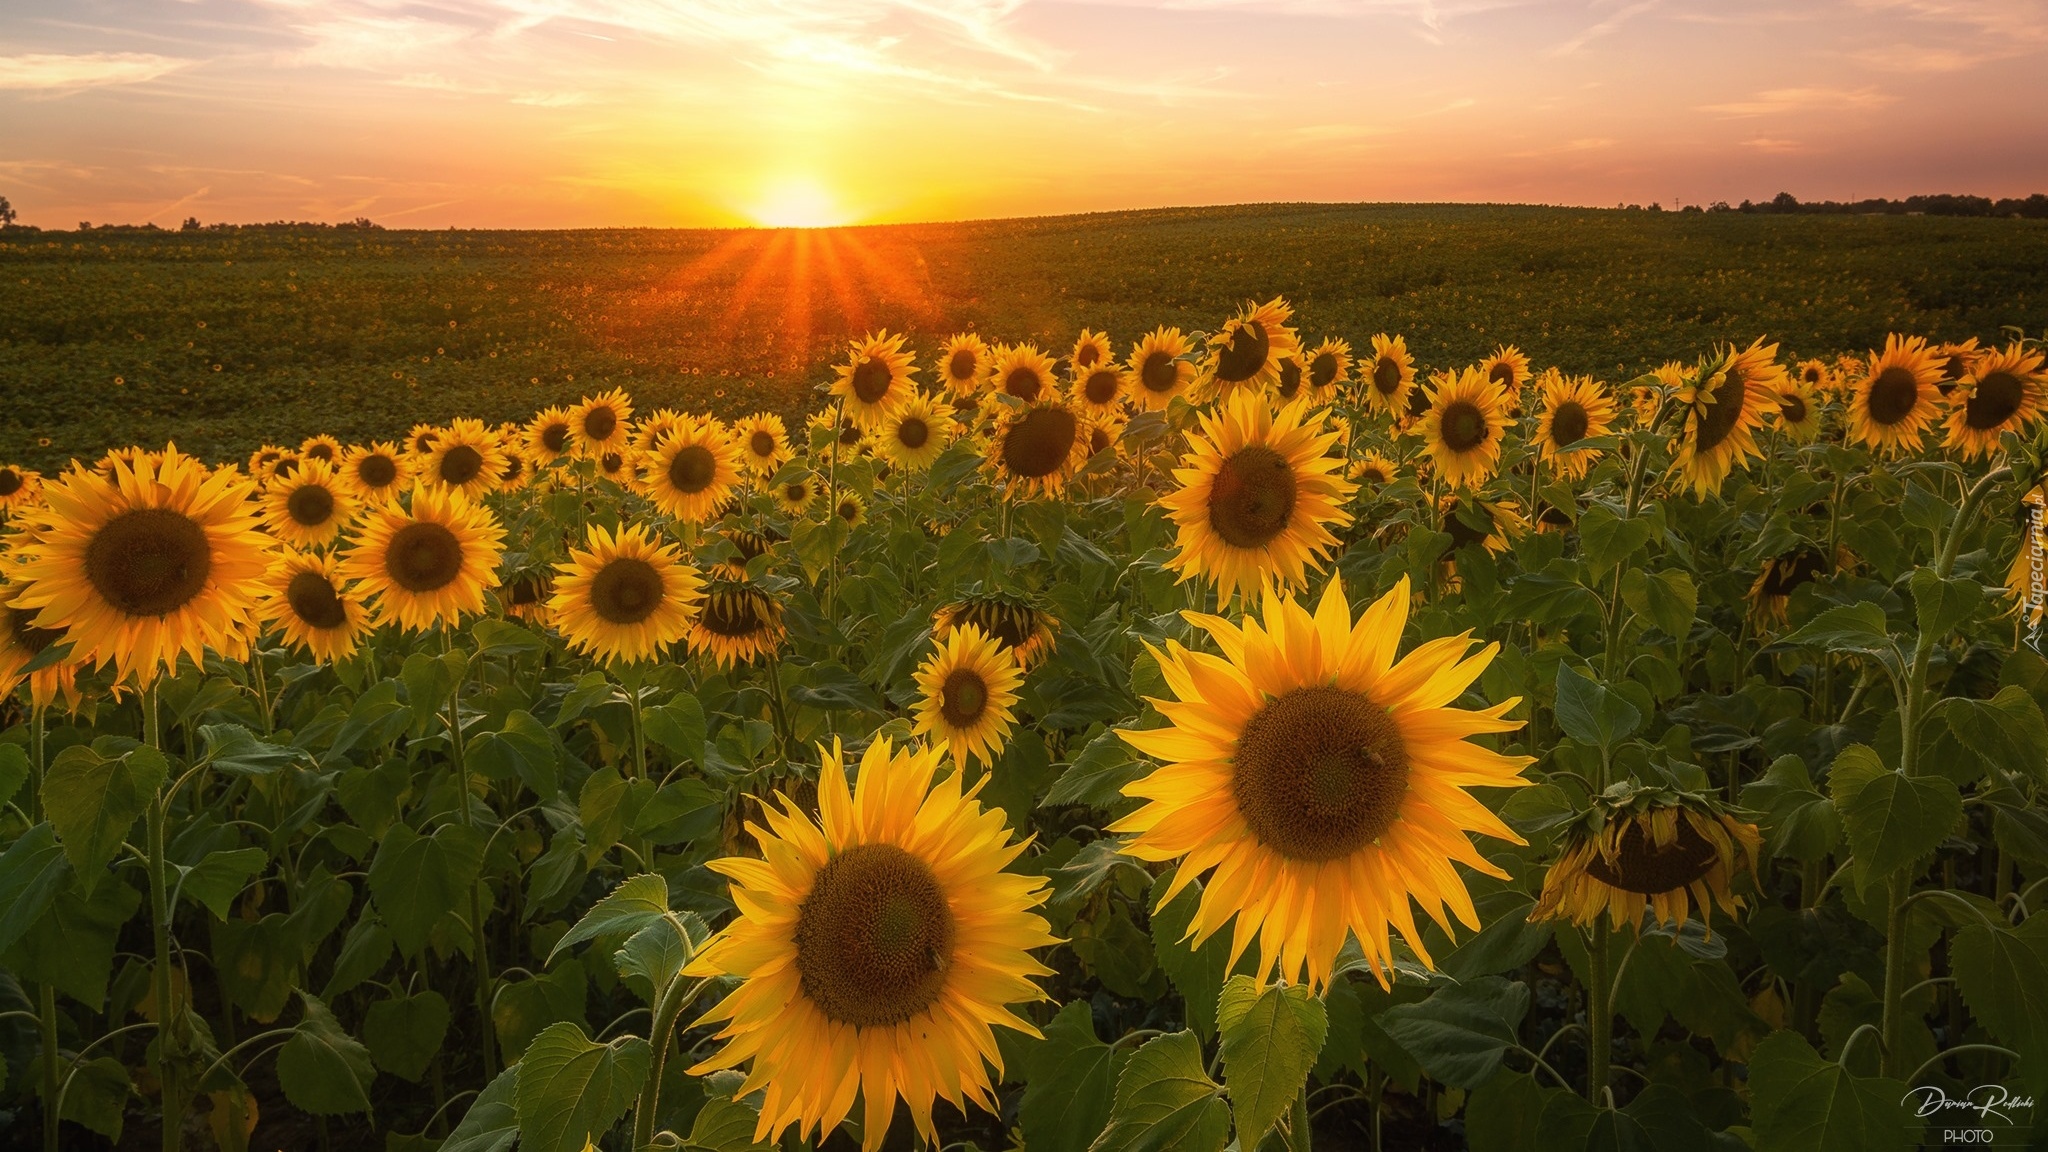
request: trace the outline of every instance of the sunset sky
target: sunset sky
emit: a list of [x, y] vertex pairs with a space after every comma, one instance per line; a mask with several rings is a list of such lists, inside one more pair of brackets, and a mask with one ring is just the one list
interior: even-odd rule
[[1588, 204], [1766, 199], [1783, 189], [1805, 199], [1943, 192], [2016, 195], [2048, 190], [2048, 0], [1813, 0], [1796, 4], [1635, 0], [426, 0], [11, 0], [0, 6], [0, 188], [30, 224], [371, 218], [388, 226], [580, 227], [885, 222], [1255, 201], [1450, 200]]

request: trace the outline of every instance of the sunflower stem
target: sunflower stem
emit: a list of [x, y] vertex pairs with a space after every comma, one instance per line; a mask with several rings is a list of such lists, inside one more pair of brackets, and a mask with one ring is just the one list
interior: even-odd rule
[[[469, 897], [476, 1007], [486, 1081], [497, 1074], [497, 1055], [491, 1011], [490, 975], [488, 964], [482, 894], [484, 882], [481, 874], [471, 887]], [[457, 791], [457, 802], [463, 827], [474, 828], [472, 801], [459, 710], [463, 684], [467, 678], [466, 670], [457, 680], [450, 694], [446, 717], [450, 743], [451, 766]], [[452, 644], [452, 638], [444, 631], [444, 638]]]
[[652, 1052], [648, 1073], [635, 1109], [632, 1148], [639, 1149], [647, 1147], [653, 1138], [665, 1065], [675, 1032], [675, 1026], [683, 1010], [696, 999], [711, 978], [701, 978], [686, 986], [680, 973], [671, 979], [658, 1000], [650, 1026], [649, 1041]]
[[1612, 983], [1608, 970], [1608, 951], [1611, 928], [1609, 921], [1603, 917], [1595, 922], [1588, 939], [1589, 967], [1587, 1024], [1589, 1037], [1587, 1100], [1596, 1107], [1603, 1107], [1610, 1074], [1612, 1034]]
[[268, 736], [274, 733], [273, 715], [268, 690], [267, 676], [262, 652], [259, 645], [252, 645], [252, 651], [249, 663], [253, 681], [262, 715], [263, 733]]
[[[171, 962], [168, 864], [165, 846], [168, 794], [160, 788], [147, 807], [146, 827], [153, 947], [152, 988], [156, 1008], [158, 1037], [156, 1061], [162, 1104], [161, 1145], [165, 1152], [179, 1152], [186, 1101], [183, 1083], [171, 1058], [172, 1023], [175, 1017], [173, 972]], [[162, 754], [162, 738], [157, 683], [153, 681], [143, 690], [141, 704], [145, 744]]]
[[[58, 1039], [55, 987], [45, 980], [39, 989], [38, 1021], [41, 1045], [44, 1152], [59, 1152], [59, 1118], [57, 1110], [58, 1080]], [[33, 780], [29, 799], [31, 823], [40, 823], [44, 818], [41, 799], [45, 760], [45, 709], [31, 706], [30, 757]]]

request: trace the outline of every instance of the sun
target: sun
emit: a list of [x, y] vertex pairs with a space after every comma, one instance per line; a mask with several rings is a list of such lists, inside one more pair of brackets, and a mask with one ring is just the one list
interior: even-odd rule
[[768, 187], [760, 200], [746, 210], [746, 214], [764, 228], [824, 228], [840, 226], [848, 222], [847, 213], [831, 194], [816, 182], [806, 179], [793, 179], [779, 182]]

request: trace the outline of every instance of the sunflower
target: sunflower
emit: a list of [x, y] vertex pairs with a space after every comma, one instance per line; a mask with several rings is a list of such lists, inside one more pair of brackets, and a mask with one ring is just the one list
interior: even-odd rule
[[630, 485], [635, 478], [635, 470], [629, 457], [630, 445], [617, 450], [606, 451], [597, 456], [595, 461], [598, 474], [604, 479], [622, 485]]
[[702, 600], [702, 582], [695, 569], [684, 562], [676, 545], [660, 543], [637, 524], [624, 526], [615, 533], [596, 523], [588, 529], [587, 549], [571, 549], [568, 561], [555, 565], [554, 590], [548, 602], [548, 616], [571, 646], [606, 663], [635, 663], [655, 657], [688, 634]]
[[1126, 373], [1105, 356], [1088, 369], [1076, 371], [1072, 393], [1072, 402], [1084, 414], [1098, 419], [1114, 417], [1123, 411]]
[[530, 572], [506, 578], [498, 594], [499, 601], [509, 617], [543, 625], [549, 621], [548, 600], [553, 590], [553, 581], [547, 574]]
[[1196, 366], [1185, 359], [1192, 347], [1179, 328], [1160, 326], [1133, 345], [1124, 363], [1125, 391], [1134, 403], [1147, 411], [1165, 409], [1174, 397], [1186, 393], [1198, 375]]
[[1274, 396], [1280, 404], [1291, 403], [1305, 395], [1306, 372], [1304, 360], [1299, 355], [1289, 355], [1277, 359], [1278, 377], [1273, 387]]
[[[1476, 500], [1477, 511], [1467, 510], [1461, 497], [1446, 494], [1439, 500], [1439, 529], [1451, 537], [1442, 557], [1448, 559], [1459, 549], [1469, 544], [1480, 543], [1491, 555], [1505, 554], [1514, 539], [1526, 533], [1531, 525], [1521, 513], [1518, 502], [1511, 500]], [[1479, 526], [1467, 521], [1478, 520]]]
[[890, 335], [886, 329], [852, 343], [847, 361], [836, 368], [837, 377], [830, 392], [840, 398], [844, 415], [864, 430], [875, 427], [913, 392], [915, 369], [911, 355], [903, 350], [905, 335]]
[[534, 480], [536, 471], [525, 455], [509, 444], [504, 453], [504, 465], [499, 475], [496, 487], [499, 492], [510, 492], [524, 488]]
[[1761, 838], [1755, 825], [1740, 821], [1701, 796], [1660, 789], [1621, 787], [1597, 797], [1587, 818], [1573, 823], [1563, 852], [1546, 874], [1543, 891], [1529, 919], [1564, 918], [1581, 925], [1593, 925], [1604, 912], [1614, 928], [1640, 928], [1647, 908], [1659, 924], [1685, 925], [1695, 905], [1703, 922], [1708, 921], [1713, 904], [1732, 916], [1743, 904], [1729, 889], [1735, 874], [1744, 867], [1754, 875]]
[[1767, 560], [1747, 593], [1752, 617], [1761, 623], [1775, 622], [1780, 625], [1787, 623], [1787, 609], [1791, 592], [1799, 586], [1831, 573], [1833, 569], [1822, 549], [1809, 545], [1804, 545]]
[[259, 613], [264, 624], [276, 626], [290, 645], [311, 655], [315, 660], [332, 664], [352, 656], [361, 638], [372, 630], [369, 610], [339, 576], [335, 557], [288, 547], [278, 554], [263, 582]]
[[1980, 348], [1976, 337], [1971, 337], [1960, 343], [1947, 343], [1939, 346], [1934, 350], [1941, 361], [1941, 375], [1937, 385], [1938, 391], [1945, 397], [1970, 374], [1974, 360], [1988, 350]]
[[567, 455], [571, 446], [572, 420], [570, 411], [559, 406], [550, 406], [537, 413], [526, 426], [524, 440], [528, 455], [539, 465], [551, 464]]
[[731, 582], [718, 582], [711, 584], [686, 639], [692, 653], [709, 653], [721, 669], [773, 653], [785, 634], [779, 602], [757, 587]]
[[1327, 338], [1305, 354], [1307, 367], [1307, 386], [1313, 403], [1321, 405], [1333, 402], [1340, 388], [1349, 382], [1352, 354], [1350, 344], [1343, 339]]
[[907, 472], [917, 473], [927, 470], [947, 448], [955, 434], [952, 407], [944, 401], [914, 392], [898, 409], [885, 419], [879, 430], [880, 451], [893, 463]]
[[434, 425], [422, 423], [414, 425], [408, 434], [407, 441], [408, 450], [414, 457], [426, 457], [430, 452], [444, 430]]
[[457, 417], [440, 435], [422, 462], [418, 474], [424, 484], [454, 491], [473, 501], [496, 489], [505, 467], [505, 454], [493, 432], [478, 420]]
[[771, 1143], [792, 1123], [805, 1138], [835, 1130], [859, 1098], [864, 1104], [862, 1152], [880, 1150], [900, 1097], [927, 1144], [938, 1145], [931, 1109], [936, 1098], [997, 1109], [989, 1067], [1003, 1068], [991, 1024], [1038, 1037], [1037, 1029], [1007, 1006], [1046, 998], [1032, 978], [1052, 975], [1028, 951], [1057, 943], [1036, 908], [1047, 898], [1045, 879], [1004, 871], [1026, 847], [1012, 839], [1000, 809], [984, 809], [957, 772], [940, 775], [941, 750], [895, 745], [885, 736], [869, 744], [850, 789], [838, 745], [823, 751], [815, 820], [787, 794], [761, 809], [765, 823], [747, 825], [764, 859], [724, 858], [707, 866], [732, 879], [738, 914], [684, 969], [685, 976], [740, 976], [742, 984], [701, 1018], [722, 1025], [723, 1050], [689, 1070], [693, 1076], [752, 1062], [736, 1094], [765, 1093], [754, 1140]]
[[33, 505], [37, 502], [42, 479], [38, 472], [16, 465], [0, 465], [0, 515]]
[[1027, 672], [1050, 655], [1056, 646], [1055, 621], [1049, 614], [1027, 603], [999, 594], [973, 595], [941, 607], [933, 617], [932, 634], [935, 641], [945, 641], [957, 629], [971, 626], [1012, 655], [1021, 671]]
[[866, 519], [866, 502], [856, 491], [842, 490], [831, 502], [832, 514], [849, 529], [859, 527]]
[[915, 709], [917, 735], [949, 750], [956, 765], [965, 766], [971, 759], [991, 768], [1000, 756], [1015, 719], [1014, 709], [1023, 677], [1011, 650], [973, 625], [963, 623], [938, 642], [938, 651], [921, 665], [914, 677], [921, 694]]
[[664, 515], [685, 523], [701, 523], [714, 518], [720, 506], [741, 483], [742, 450], [720, 423], [702, 418], [685, 416], [646, 458], [638, 487]]
[[570, 431], [568, 443], [577, 456], [601, 460], [605, 455], [622, 452], [630, 437], [630, 421], [634, 411], [630, 398], [623, 389], [615, 388], [594, 397], [586, 397], [569, 412]]
[[287, 450], [279, 446], [266, 443], [253, 452], [248, 459], [247, 466], [249, 475], [259, 481], [266, 479], [277, 462], [288, 454]]
[[365, 598], [376, 598], [379, 621], [393, 621], [407, 630], [422, 630], [440, 623], [457, 624], [462, 616], [484, 610], [484, 589], [498, 585], [496, 569], [502, 552], [504, 531], [490, 511], [452, 490], [421, 486], [412, 491], [409, 511], [396, 503], [369, 511], [340, 567], [341, 574], [357, 584]]
[[1497, 346], [1494, 352], [1479, 364], [1479, 371], [1487, 380], [1511, 395], [1516, 394], [1531, 377], [1529, 358], [1514, 345]]
[[758, 412], [737, 421], [733, 431], [740, 450], [741, 461], [749, 473], [757, 477], [770, 477], [794, 456], [785, 424], [780, 416], [766, 412]]
[[979, 391], [991, 366], [990, 351], [985, 341], [975, 333], [961, 333], [952, 337], [942, 346], [938, 358], [939, 369], [943, 384], [954, 396], [965, 396]]
[[[635, 452], [642, 454], [652, 453], [664, 438], [676, 429], [685, 418], [684, 414], [672, 408], [661, 408], [633, 423], [627, 442]], [[723, 428], [722, 422], [715, 421], [715, 417], [704, 416], [699, 419], [716, 422]]]
[[786, 515], [795, 518], [804, 516], [817, 493], [817, 486], [810, 475], [798, 475], [776, 484], [770, 489], [775, 506]]
[[56, 661], [32, 672], [24, 673], [23, 669], [64, 637], [61, 630], [38, 627], [34, 622], [35, 611], [11, 606], [5, 602], [14, 589], [0, 584], [0, 701], [10, 697], [25, 678], [28, 683], [31, 709], [37, 712], [49, 708], [60, 693], [65, 697], [68, 711], [75, 712], [82, 699], [77, 683], [78, 673], [85, 663], [74, 656]]
[[1056, 397], [1003, 415], [991, 438], [986, 465], [1003, 486], [1007, 495], [1021, 489], [1027, 494], [1056, 499], [1064, 490], [1067, 482], [1088, 458], [1090, 445], [1084, 420], [1077, 412]]
[[1735, 465], [1760, 454], [1753, 437], [1767, 410], [1775, 403], [1784, 372], [1776, 363], [1778, 345], [1765, 345], [1761, 336], [1744, 351], [1725, 345], [1684, 377], [1674, 396], [1682, 422], [1672, 468], [1700, 495], [1717, 491]]
[[323, 548], [334, 542], [356, 514], [359, 503], [348, 486], [340, 482], [333, 467], [324, 459], [307, 458], [295, 475], [272, 484], [262, 498], [266, 526], [274, 537], [298, 548]]
[[1603, 386], [1585, 375], [1567, 378], [1553, 368], [1544, 374], [1540, 388], [1541, 405], [1536, 434], [1541, 459], [1549, 463], [1557, 476], [1581, 480], [1601, 454], [1601, 450], [1571, 447], [1581, 441], [1609, 435], [1618, 413], [1614, 402]]
[[1277, 297], [1263, 304], [1249, 302], [1208, 341], [1209, 351], [1202, 367], [1201, 381], [1206, 394], [1223, 395], [1241, 388], [1269, 389], [1279, 382], [1281, 360], [1299, 356], [1300, 347], [1294, 330], [1288, 324], [1293, 311], [1284, 298]]
[[1941, 371], [1941, 361], [1921, 337], [1891, 334], [1882, 353], [1873, 352], [1855, 384], [1849, 405], [1849, 430], [1852, 441], [1860, 443], [1883, 455], [1911, 454], [1921, 448], [1925, 429], [1938, 418], [1937, 387]]
[[1464, 738], [1513, 731], [1522, 723], [1504, 718], [1518, 698], [1476, 712], [1452, 707], [1499, 651], [1496, 643], [1469, 657], [1470, 633], [1429, 641], [1395, 662], [1411, 599], [1406, 577], [1355, 621], [1339, 580], [1333, 578], [1313, 616], [1291, 596], [1267, 593], [1261, 622], [1187, 613], [1219, 645], [1222, 655], [1190, 651], [1176, 642], [1151, 650], [1177, 699], [1152, 701], [1169, 725], [1121, 732], [1123, 740], [1165, 765], [1122, 790], [1149, 803], [1109, 829], [1137, 834], [1121, 851], [1148, 862], [1179, 861], [1164, 900], [1212, 868], [1187, 935], [1197, 948], [1235, 915], [1229, 967], [1256, 937], [1261, 969], [1323, 988], [1347, 936], [1354, 935], [1382, 984], [1393, 974], [1389, 929], [1396, 928], [1426, 965], [1431, 959], [1408, 906], [1412, 897], [1448, 933], [1447, 910], [1472, 929], [1480, 924], [1456, 864], [1506, 879], [1469, 841], [1472, 830], [1519, 844], [1520, 838], [1464, 789], [1519, 786], [1530, 757], [1501, 755]]
[[1107, 416], [1087, 421], [1090, 459], [1104, 452], [1115, 450], [1128, 423], [1127, 419], [1120, 416]]
[[2048, 376], [2043, 373], [2043, 354], [2014, 342], [2002, 350], [1988, 349], [1977, 352], [1970, 362], [1970, 369], [1950, 394], [1945, 445], [1970, 460], [1996, 452], [2003, 432], [2012, 431], [2024, 434], [2048, 404]]
[[1471, 368], [1441, 376], [1429, 392], [1429, 406], [1416, 425], [1445, 482], [1454, 488], [1476, 487], [1495, 472], [1508, 421], [1507, 396], [1501, 387], [1477, 369]]
[[1350, 466], [1347, 473], [1350, 479], [1369, 489], [1377, 489], [1392, 483], [1399, 477], [1399, 467], [1393, 460], [1374, 450], [1366, 450]]
[[305, 460], [319, 460], [332, 466], [339, 463], [343, 450], [339, 440], [330, 435], [322, 434], [306, 438], [300, 446], [298, 455]]
[[35, 627], [64, 630], [74, 659], [101, 667], [114, 663], [119, 678], [147, 688], [161, 672], [174, 672], [180, 652], [200, 664], [207, 649], [240, 660], [255, 629], [256, 586], [268, 567], [270, 542], [257, 525], [250, 482], [229, 469], [211, 471], [173, 446], [134, 465], [117, 464], [113, 480], [78, 469], [45, 484], [43, 518], [9, 579], [22, 585], [12, 598], [13, 607], [35, 611]]
[[1247, 595], [1273, 582], [1299, 587], [1311, 565], [1318, 567], [1337, 541], [1331, 529], [1351, 523], [1351, 514], [1343, 508], [1356, 486], [1342, 476], [1343, 460], [1327, 453], [1336, 436], [1300, 401], [1273, 412], [1266, 395], [1241, 389], [1212, 413], [1203, 413], [1174, 474], [1181, 487], [1158, 501], [1178, 527], [1177, 552], [1167, 567], [1180, 571], [1182, 582], [1199, 575], [1207, 577], [1225, 600], [1240, 590]]
[[371, 503], [387, 503], [397, 498], [411, 480], [411, 462], [391, 442], [383, 441], [366, 446], [353, 447], [345, 451], [338, 473], [338, 483], [360, 501]]
[[711, 570], [715, 577], [736, 581], [747, 579], [747, 566], [755, 559], [770, 552], [774, 545], [788, 538], [770, 527], [760, 532], [732, 529], [721, 532], [722, 538], [736, 550], [733, 557], [715, 563]]
[[1059, 398], [1059, 389], [1053, 374], [1054, 359], [1029, 342], [1018, 345], [999, 345], [994, 351], [990, 374], [992, 385], [996, 390], [1030, 404]]
[[1811, 444], [1820, 433], [1820, 403], [1817, 394], [1805, 383], [1804, 372], [1781, 383], [1778, 392], [1776, 428], [1796, 444]]
[[1837, 385], [1837, 377], [1827, 362], [1820, 359], [1809, 359], [1799, 362], [1793, 375], [1797, 383], [1804, 388], [1808, 396], [1822, 398], [1832, 395]]
[[1405, 346], [1405, 336], [1380, 333], [1371, 337], [1374, 354], [1371, 368], [1366, 377], [1365, 398], [1368, 408], [1392, 414], [1399, 420], [1409, 413], [1412, 395], [1415, 391], [1415, 362]]

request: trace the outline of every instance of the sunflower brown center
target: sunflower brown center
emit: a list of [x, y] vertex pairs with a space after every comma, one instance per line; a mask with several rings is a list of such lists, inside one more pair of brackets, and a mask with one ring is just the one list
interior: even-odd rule
[[1172, 391], [1179, 383], [1179, 372], [1175, 357], [1164, 351], [1154, 351], [1146, 357], [1140, 369], [1140, 382], [1149, 392], [1164, 393]]
[[964, 349], [953, 352], [948, 362], [948, 374], [951, 379], [964, 381], [970, 379], [975, 375], [977, 366], [975, 353]]
[[1944, 358], [1942, 378], [1946, 382], [1954, 382], [1959, 380], [1967, 373], [1969, 365], [1968, 357], [1961, 353], [1953, 353]]
[[295, 616], [306, 625], [316, 629], [327, 630], [341, 627], [346, 621], [345, 607], [327, 577], [315, 571], [302, 571], [295, 574], [287, 585], [286, 598]]
[[1802, 370], [1802, 380], [1809, 385], [1817, 385], [1821, 383], [1823, 376], [1822, 369], [1818, 366], [1809, 366]]
[[689, 445], [676, 452], [667, 469], [668, 479], [675, 489], [685, 494], [696, 494], [710, 487], [716, 475], [716, 460], [712, 452], [704, 445]]
[[1586, 437], [1590, 422], [1586, 409], [1578, 401], [1564, 401], [1553, 410], [1551, 425], [1552, 442], [1561, 448]]
[[565, 449], [570, 429], [567, 423], [563, 422], [548, 423], [542, 430], [539, 437], [542, 444], [549, 452], [560, 453]]
[[438, 433], [433, 431], [421, 432], [413, 441], [413, 451], [418, 454], [424, 454], [430, 451], [438, 439]]
[[357, 464], [357, 478], [370, 488], [379, 489], [391, 484], [397, 479], [397, 465], [390, 457], [380, 454], [363, 457]]
[[1083, 394], [1090, 403], [1098, 405], [1107, 405], [1116, 399], [1120, 388], [1120, 378], [1117, 372], [1105, 368], [1096, 370], [1090, 373], [1083, 384]]
[[1899, 366], [1891, 366], [1880, 373], [1870, 382], [1867, 405], [1870, 418], [1877, 424], [1889, 426], [1902, 422], [1916, 407], [1919, 397], [1919, 385], [1915, 374], [1909, 369]]
[[2019, 411], [2025, 399], [2024, 386], [2014, 373], [2000, 369], [1988, 373], [1977, 384], [1965, 405], [1965, 424], [1972, 430], [1987, 431], [1999, 428]]
[[86, 577], [114, 608], [130, 616], [161, 616], [182, 608], [203, 590], [211, 572], [211, 547], [203, 528], [193, 519], [170, 509], [135, 509], [113, 517], [91, 539], [85, 557]]
[[1745, 405], [1747, 390], [1747, 381], [1737, 370], [1729, 369], [1721, 383], [1704, 402], [1704, 406], [1697, 419], [1694, 450], [1696, 454], [1711, 451], [1725, 441], [1733, 432]]
[[422, 593], [435, 591], [454, 581], [460, 574], [464, 562], [461, 542], [447, 526], [429, 521], [419, 521], [407, 525], [394, 533], [386, 551], [385, 566], [390, 578], [409, 592]]
[[1808, 412], [1808, 405], [1802, 394], [1788, 390], [1780, 398], [1780, 411], [1783, 421], [1790, 424], [1800, 424], [1806, 419]]
[[913, 416], [904, 418], [897, 426], [896, 437], [899, 443], [905, 448], [916, 449], [923, 447], [930, 439], [930, 428], [922, 418]]
[[523, 474], [525, 467], [523, 458], [515, 454], [507, 455], [505, 465], [501, 472], [501, 481], [508, 483], [515, 481]]
[[618, 414], [609, 407], [601, 406], [592, 409], [583, 416], [583, 431], [585, 436], [595, 442], [603, 442], [609, 439], [618, 427]]
[[1101, 349], [1093, 343], [1081, 346], [1075, 353], [1074, 362], [1077, 367], [1084, 369], [1092, 367], [1101, 360]]
[[940, 692], [940, 713], [950, 727], [964, 728], [976, 722], [986, 712], [988, 701], [988, 687], [981, 674], [969, 668], [960, 668], [953, 671], [942, 684]]
[[600, 469], [609, 476], [617, 473], [623, 468], [623, 457], [620, 453], [612, 452], [606, 452], [600, 459]]
[[1303, 374], [1300, 362], [1291, 358], [1281, 362], [1279, 368], [1279, 381], [1276, 390], [1282, 399], [1291, 401], [1300, 391]]
[[861, 430], [855, 422], [849, 418], [842, 421], [838, 435], [838, 443], [843, 446], [852, 446], [858, 443], [861, 437]]
[[1314, 356], [1309, 368], [1309, 377], [1311, 386], [1319, 391], [1333, 385], [1338, 374], [1338, 360], [1336, 354], [1331, 352], [1325, 352]]
[[1241, 383], [1254, 377], [1266, 364], [1270, 349], [1270, 340], [1263, 322], [1252, 320], [1244, 323], [1233, 332], [1228, 343], [1218, 357], [1216, 374], [1219, 379], [1227, 383]]
[[891, 844], [870, 843], [846, 848], [819, 871], [799, 911], [796, 928], [796, 962], [803, 994], [830, 1019], [857, 1027], [889, 1026], [909, 1019], [930, 1006], [942, 992], [952, 958], [955, 924], [946, 894], [927, 863]]
[[1488, 370], [1488, 378], [1494, 384], [1506, 387], [1512, 387], [1515, 382], [1515, 370], [1513, 365], [1507, 361], [1501, 360], [1494, 363]]
[[1398, 390], [1402, 377], [1401, 366], [1392, 357], [1382, 356], [1375, 364], [1372, 375], [1373, 386], [1381, 395], [1391, 396]]
[[1587, 874], [1612, 887], [1643, 895], [1654, 895], [1680, 889], [1707, 875], [1717, 861], [1717, 849], [1686, 819], [1680, 818], [1673, 842], [1657, 846], [1641, 823], [1631, 822], [1621, 837], [1619, 851], [1611, 862], [1598, 852], [1592, 854], [1584, 867]]
[[1777, 557], [1768, 566], [1762, 585], [1762, 594], [1769, 596], [1787, 596], [1795, 588], [1816, 578], [1827, 568], [1824, 557], [1818, 549], [1807, 547]]
[[290, 456], [279, 459], [274, 469], [274, 474], [281, 478], [289, 478], [298, 470], [298, 461]]
[[1452, 402], [1443, 411], [1440, 422], [1441, 436], [1445, 445], [1455, 452], [1466, 452], [1477, 448], [1486, 442], [1490, 434], [1490, 427], [1479, 407], [1471, 401], [1460, 399]]
[[20, 491], [25, 486], [25, 479], [20, 472], [12, 468], [0, 468], [0, 498], [11, 496]]
[[1013, 369], [1006, 375], [1003, 386], [1006, 393], [1030, 403], [1038, 399], [1043, 387], [1043, 382], [1038, 372], [1028, 366], [1021, 366]]
[[1287, 528], [1297, 501], [1297, 480], [1287, 460], [1273, 449], [1260, 444], [1243, 448], [1225, 460], [1214, 479], [1209, 500], [1209, 521], [1213, 530], [1227, 543], [1238, 548], [1261, 548]]
[[592, 608], [601, 617], [611, 624], [630, 625], [645, 620], [659, 607], [664, 597], [665, 588], [660, 573], [646, 561], [631, 557], [619, 557], [606, 564], [593, 578], [589, 594]]
[[853, 393], [861, 402], [868, 404], [879, 403], [888, 393], [893, 380], [893, 373], [888, 362], [880, 357], [870, 356], [854, 369], [850, 378], [850, 386]]
[[773, 455], [776, 448], [775, 436], [766, 430], [756, 430], [751, 435], [749, 441], [749, 447], [752, 454], [757, 457], [765, 458]]
[[334, 456], [334, 449], [330, 444], [319, 443], [302, 450], [305, 457], [331, 462]]
[[36, 613], [30, 610], [9, 608], [0, 605], [0, 613], [4, 613], [13, 642], [32, 656], [39, 655], [63, 636], [62, 630], [41, 628], [32, 623]]
[[1090, 426], [1090, 456], [1100, 453], [1112, 446], [1113, 440], [1110, 431], [1106, 428], [1099, 426]]
[[1409, 419], [1414, 420], [1419, 419], [1427, 413], [1432, 404], [1424, 388], [1416, 387], [1409, 392], [1407, 403], [1408, 409], [1407, 414]]
[[515, 607], [525, 607], [539, 603], [542, 597], [543, 588], [540, 580], [530, 575], [513, 580], [508, 589], [509, 603]]
[[1395, 823], [1408, 788], [1409, 763], [1400, 729], [1388, 711], [1360, 693], [1329, 686], [1301, 687], [1270, 701], [1246, 723], [1236, 746], [1232, 787], [1236, 804], [1251, 831], [1263, 844], [1291, 860], [1320, 861], [1341, 858], [1378, 839]]
[[1450, 536], [1452, 541], [1450, 550], [1455, 550], [1471, 544], [1483, 542], [1488, 536], [1487, 530], [1470, 526], [1459, 513], [1458, 505], [1453, 505], [1444, 512], [1441, 528]]
[[786, 485], [784, 491], [785, 499], [791, 503], [803, 503], [809, 499], [809, 490], [807, 485], [799, 482]]
[[1004, 438], [1002, 458], [1005, 469], [1014, 476], [1035, 479], [1051, 475], [1060, 470], [1073, 450], [1079, 427], [1074, 415], [1060, 405], [1029, 411], [1016, 421]]
[[294, 522], [305, 527], [317, 527], [328, 523], [335, 511], [335, 503], [332, 493], [322, 485], [309, 484], [296, 488], [288, 497], [286, 503], [287, 513]]
[[439, 474], [444, 483], [458, 486], [468, 483], [477, 477], [483, 468], [484, 458], [476, 448], [465, 444], [458, 444], [448, 449], [442, 456], [439, 467]]

